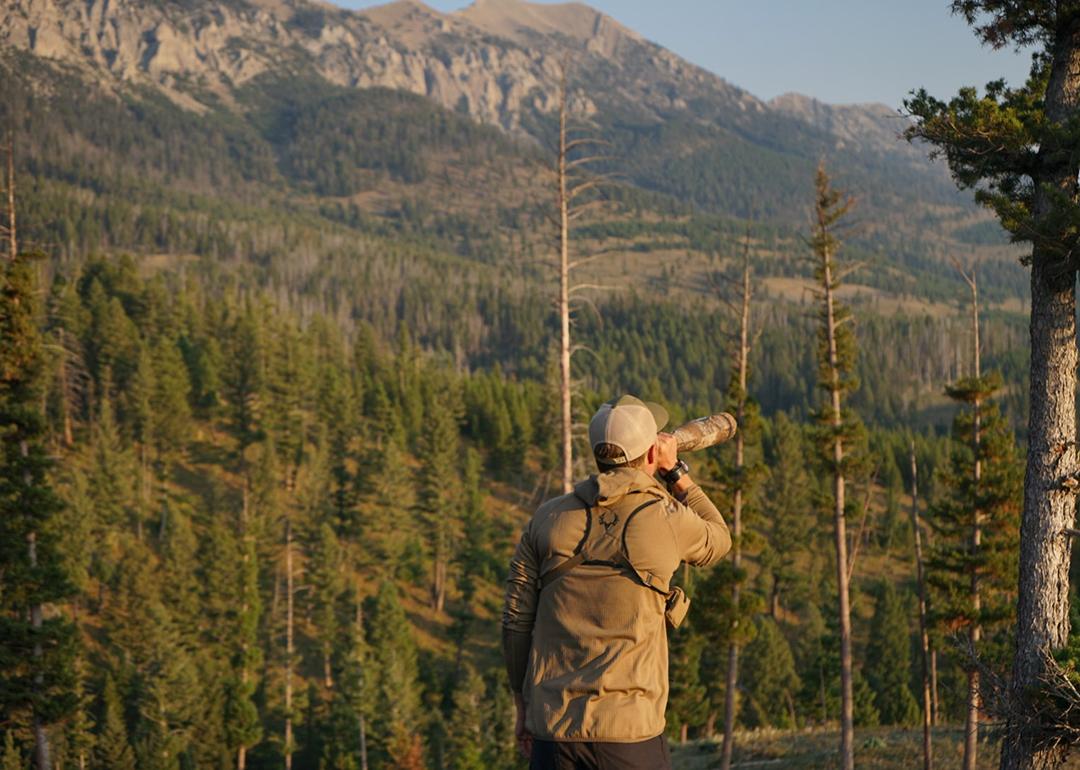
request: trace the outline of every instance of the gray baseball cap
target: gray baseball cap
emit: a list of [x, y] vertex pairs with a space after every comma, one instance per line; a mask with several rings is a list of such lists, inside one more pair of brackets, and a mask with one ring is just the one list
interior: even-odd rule
[[594, 451], [599, 444], [605, 443], [614, 445], [623, 451], [624, 459], [611, 464], [630, 462], [643, 455], [656, 440], [657, 433], [667, 424], [669, 418], [666, 409], [659, 404], [643, 401], [633, 395], [623, 395], [617, 399], [603, 404], [591, 419], [589, 426], [589, 441]]

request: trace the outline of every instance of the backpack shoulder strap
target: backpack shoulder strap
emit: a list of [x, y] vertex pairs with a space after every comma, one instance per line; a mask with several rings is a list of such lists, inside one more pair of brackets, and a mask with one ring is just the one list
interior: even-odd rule
[[635, 565], [630, 557], [626, 539], [627, 530], [634, 516], [649, 505], [660, 502], [661, 498], [657, 497], [635, 509], [629, 516], [622, 529], [621, 546], [621, 552], [628, 566], [638, 578], [642, 585], [657, 592], [664, 596], [669, 596], [670, 592], [656, 584], [658, 580], [656, 575], [651, 572], [640, 569]]
[[[540, 590], [542, 590], [560, 577], [583, 563], [588, 559], [589, 553], [591, 522], [591, 508], [581, 497], [577, 498], [586, 505], [586, 526], [585, 533], [571, 557], [542, 575], [540, 579]], [[632, 511], [627, 518], [624, 527], [639, 512], [645, 508], [659, 501], [658, 497], [643, 503]]]

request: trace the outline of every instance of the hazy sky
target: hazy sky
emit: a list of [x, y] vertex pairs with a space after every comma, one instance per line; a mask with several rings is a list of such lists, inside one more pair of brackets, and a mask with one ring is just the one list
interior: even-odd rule
[[[897, 108], [909, 90], [923, 85], [939, 98], [951, 95], [962, 85], [981, 85], [1000, 76], [1019, 84], [1026, 76], [1031, 56], [1007, 50], [995, 51], [981, 46], [963, 20], [950, 14], [948, 0], [589, 0], [588, 4], [604, 12], [648, 38], [764, 99], [794, 90], [831, 103], [882, 102]], [[427, 0], [428, 5], [443, 12], [468, 6], [468, 0]], [[378, 4], [364, 0], [336, 0], [341, 6], [360, 8]]]

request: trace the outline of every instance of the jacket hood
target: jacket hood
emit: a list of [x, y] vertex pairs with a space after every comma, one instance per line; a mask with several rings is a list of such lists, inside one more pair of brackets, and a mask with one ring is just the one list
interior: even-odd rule
[[575, 485], [574, 493], [591, 506], [596, 505], [609, 506], [614, 504], [631, 492], [659, 486], [653, 478], [637, 468], [620, 467], [603, 473], [593, 475]]

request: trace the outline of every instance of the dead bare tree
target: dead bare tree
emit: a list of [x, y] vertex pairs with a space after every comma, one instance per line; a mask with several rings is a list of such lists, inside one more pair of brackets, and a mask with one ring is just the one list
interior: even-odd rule
[[[752, 270], [749, 230], [744, 241], [743, 268], [738, 282], [739, 303], [727, 303], [738, 320], [738, 328], [732, 340], [735, 364], [732, 387], [733, 407], [737, 423], [745, 427], [748, 396], [749, 356], [756, 338], [751, 332]], [[735, 480], [733, 487], [731, 524], [732, 538], [732, 564], [736, 577], [732, 584], [733, 627], [737, 627], [740, 621], [741, 582], [738, 577], [742, 562], [742, 517], [747, 482], [745, 448], [745, 429], [735, 434], [733, 475]], [[737, 635], [733, 634], [729, 647], [725, 683], [725, 714], [721, 766], [722, 770], [730, 770], [733, 753], [739, 654], [740, 649]]]
[[18, 252], [16, 211], [16, 190], [14, 157], [15, 153], [14, 133], [9, 130], [7, 136], [6, 141], [0, 148], [5, 157], [5, 210], [6, 220], [0, 228], [0, 235], [7, 241], [9, 259], [13, 261], [17, 258]]
[[[973, 489], [977, 498], [982, 475], [981, 458], [981, 412], [983, 396], [980, 349], [978, 287], [975, 266], [967, 270], [955, 259], [954, 264], [971, 291], [972, 357], [971, 385], [965, 398], [971, 402], [972, 411]], [[963, 765], [964, 770], [975, 770], [977, 761], [979, 714], [980, 708], [979, 679], [980, 673], [977, 666], [970, 666], [968, 672], [968, 687], [965, 726], [964, 758]], [[971, 609], [973, 620], [969, 627], [969, 644], [973, 650], [978, 649], [982, 630], [978, 619], [982, 606], [978, 568], [972, 568], [970, 582]], [[982, 522], [979, 507], [974, 505], [971, 512], [970, 556], [973, 562], [977, 560], [982, 538]]]
[[914, 546], [919, 612], [920, 643], [922, 671], [923, 770], [932, 770], [932, 761], [931, 725], [933, 714], [931, 691], [931, 668], [927, 616], [926, 588], [921, 539], [921, 526], [918, 508], [918, 470], [914, 439], [910, 447], [910, 459], [912, 479], [912, 495], [911, 518]]
[[557, 304], [560, 331], [559, 350], [560, 392], [560, 435], [562, 466], [562, 485], [564, 493], [571, 493], [574, 479], [573, 466], [573, 431], [571, 357], [574, 350], [571, 343], [571, 295], [578, 291], [599, 287], [589, 284], [571, 285], [571, 271], [585, 262], [588, 258], [571, 261], [569, 254], [570, 224], [599, 202], [596, 198], [582, 202], [582, 196], [594, 191], [611, 178], [608, 174], [591, 175], [585, 179], [578, 172], [588, 164], [607, 159], [601, 155], [578, 155], [580, 149], [607, 145], [605, 141], [592, 137], [570, 138], [568, 131], [569, 111], [568, 107], [567, 62], [561, 64], [558, 98], [559, 125], [555, 167], [557, 188], [558, 263], [559, 285]]
[[294, 578], [292, 525], [291, 518], [287, 515], [285, 521], [286, 638], [284, 682], [285, 690], [285, 702], [284, 750], [286, 770], [291, 770], [293, 750], [293, 722], [292, 717], [294, 634]]

